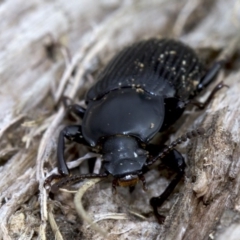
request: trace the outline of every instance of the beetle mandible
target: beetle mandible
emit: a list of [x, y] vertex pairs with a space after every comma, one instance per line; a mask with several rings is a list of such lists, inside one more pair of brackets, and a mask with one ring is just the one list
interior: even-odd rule
[[158, 197], [154, 197], [149, 201], [160, 224], [164, 222], [164, 217], [158, 213], [157, 209], [169, 196], [184, 174], [185, 165], [184, 158], [174, 147], [178, 144], [196, 135], [201, 134], [201, 130], [189, 133], [168, 146], [157, 146], [150, 143], [155, 135], [171, 126], [182, 114], [187, 105], [191, 103], [203, 109], [218, 90], [225, 86], [223, 83], [218, 84], [204, 103], [200, 103], [192, 99], [204, 88], [212, 82], [225, 61], [216, 61], [208, 71], [193, 49], [178, 41], [170, 39], [159, 39], [155, 38], [138, 42], [124, 49], [113, 58], [99, 76], [95, 85], [91, 87], [86, 96], [87, 109], [76, 104], [68, 105], [69, 109], [82, 118], [82, 125], [75, 125], [67, 126], [60, 132], [58, 141], [57, 154], [58, 171], [61, 176], [68, 176], [69, 172], [64, 157], [65, 138], [87, 146], [98, 151], [102, 156], [102, 174], [88, 174], [71, 177], [62, 180], [52, 186], [52, 192], [72, 179], [103, 178], [112, 175], [114, 179], [112, 185], [114, 189], [118, 186], [134, 186], [140, 179], [145, 186], [144, 174], [153, 163], [160, 159], [166, 165], [176, 171], [176, 175], [162, 194]]

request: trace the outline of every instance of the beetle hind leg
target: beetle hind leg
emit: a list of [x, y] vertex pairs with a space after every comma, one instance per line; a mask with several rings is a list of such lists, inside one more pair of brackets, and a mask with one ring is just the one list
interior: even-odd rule
[[218, 91], [224, 87], [228, 87], [230, 86], [226, 85], [222, 82], [219, 83], [219, 84], [215, 86], [213, 90], [211, 92], [207, 99], [206, 98], [205, 102], [200, 102], [195, 100], [191, 100], [190, 103], [194, 105], [200, 109], [204, 109], [210, 102]]
[[[218, 62], [217, 60], [201, 79], [200, 82], [197, 87], [197, 92], [200, 92], [212, 82], [216, 77], [222, 68], [225, 63], [225, 60], [219, 60]], [[215, 86], [215, 87], [212, 91], [209, 96], [205, 101], [206, 102], [199, 102], [195, 100], [190, 100], [189, 104], [190, 103], [196, 106], [200, 109], [204, 109], [210, 102], [218, 91], [224, 87], [229, 87], [222, 82], [219, 83], [219, 84]]]
[[215, 62], [214, 63], [211, 67], [205, 74], [201, 79], [200, 82], [197, 87], [197, 91], [199, 92], [210, 84], [216, 77], [222, 68], [225, 63], [225, 60], [219, 60]]

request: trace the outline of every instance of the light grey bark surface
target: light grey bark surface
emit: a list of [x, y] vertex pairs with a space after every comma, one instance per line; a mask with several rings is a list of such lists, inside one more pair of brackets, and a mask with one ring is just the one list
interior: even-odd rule
[[[29, 1], [13, 0], [0, 2], [0, 123], [0, 193], [0, 239], [147, 239], [220, 239], [240, 239], [240, 138], [240, 58], [239, 49], [240, 3], [236, 0], [217, 0], [213, 1], [197, 0], [169, 1], [163, 0], [137, 1], [99, 0], [46, 1], [36, 0]], [[56, 141], [60, 128], [71, 121], [66, 120], [62, 104], [57, 104], [64, 95], [81, 102], [87, 89], [93, 84], [96, 74], [118, 50], [130, 43], [153, 36], [158, 37], [174, 37], [182, 40], [212, 60], [224, 51], [230, 59], [227, 69], [222, 71], [214, 85], [221, 80], [230, 87], [221, 90], [205, 110], [199, 112], [189, 108], [184, 116], [181, 127], [169, 136], [170, 141], [199, 126], [204, 127], [207, 131], [205, 135], [178, 147], [184, 155], [188, 165], [184, 179], [174, 193], [159, 210], [167, 216], [164, 225], [160, 225], [156, 222], [149, 204], [149, 199], [160, 194], [168, 184], [171, 175], [168, 171], [160, 172], [156, 168], [146, 174], [148, 192], [144, 192], [140, 184], [131, 195], [127, 189], [118, 189], [118, 195], [112, 195], [111, 181], [97, 183], [84, 194], [82, 201], [87, 214], [97, 223], [91, 228], [88, 222], [79, 218], [73, 202], [74, 195], [70, 193], [60, 193], [55, 196], [56, 201], [50, 200], [43, 185], [45, 177], [56, 165]], [[69, 159], [80, 157], [87, 153], [87, 149], [74, 145], [69, 145]], [[53, 58], [47, 54], [47, 49], [53, 49]], [[97, 230], [96, 226], [109, 235], [104, 236]], [[83, 162], [81, 169], [86, 169]], [[208, 92], [215, 86], [210, 86]]]

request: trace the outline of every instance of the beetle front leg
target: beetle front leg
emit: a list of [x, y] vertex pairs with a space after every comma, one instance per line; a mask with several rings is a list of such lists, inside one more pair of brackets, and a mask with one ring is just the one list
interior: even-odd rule
[[181, 179], [184, 174], [184, 172], [186, 165], [183, 157], [177, 150], [173, 149], [171, 152], [162, 159], [162, 162], [167, 166], [173, 170], [177, 172], [176, 176], [172, 179], [170, 183], [163, 193], [160, 196], [151, 198], [150, 200], [150, 204], [153, 208], [154, 214], [160, 224], [164, 224], [163, 223], [166, 217], [158, 213], [158, 209], [170, 195], [173, 191]]
[[64, 138], [67, 138], [68, 140], [76, 142], [81, 144], [88, 145], [88, 144], [85, 140], [82, 135], [82, 130], [80, 125], [69, 125], [71, 126], [67, 126], [60, 132], [58, 140], [57, 153], [57, 164], [59, 173], [64, 176], [69, 175], [69, 171], [67, 167], [66, 162], [64, 158], [65, 143]]
[[52, 181], [56, 179], [59, 179], [65, 176], [68, 176], [69, 174], [69, 170], [67, 166], [66, 162], [64, 158], [65, 143], [64, 138], [66, 138], [71, 141], [74, 141], [81, 144], [88, 145], [88, 144], [83, 137], [82, 134], [81, 126], [79, 125], [69, 125], [71, 126], [67, 126], [62, 130], [60, 131], [58, 140], [57, 151], [57, 165], [59, 174], [53, 174], [46, 178], [45, 181], [44, 185], [46, 186], [50, 186]]

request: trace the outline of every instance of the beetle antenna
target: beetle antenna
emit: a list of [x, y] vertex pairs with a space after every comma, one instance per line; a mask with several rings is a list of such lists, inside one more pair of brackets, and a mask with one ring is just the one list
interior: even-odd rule
[[198, 128], [198, 129], [190, 131], [183, 135], [179, 138], [177, 139], [169, 145], [164, 148], [158, 155], [148, 162], [147, 162], [145, 166], [149, 166], [156, 162], [158, 160], [163, 158], [168, 154], [178, 145], [182, 143], [188, 141], [186, 140], [191, 139], [195, 137], [203, 135], [205, 132], [206, 131], [202, 128]]
[[71, 184], [78, 182], [82, 180], [88, 179], [99, 178], [105, 178], [110, 174], [104, 173], [102, 174], [92, 174], [74, 175], [65, 177], [52, 185], [50, 191], [54, 194], [58, 192], [60, 188], [66, 185]]

